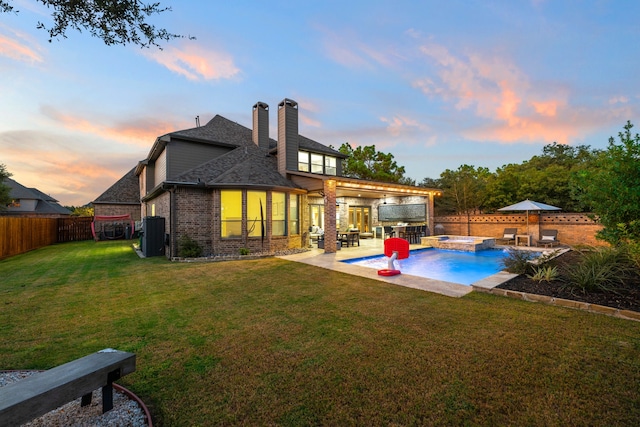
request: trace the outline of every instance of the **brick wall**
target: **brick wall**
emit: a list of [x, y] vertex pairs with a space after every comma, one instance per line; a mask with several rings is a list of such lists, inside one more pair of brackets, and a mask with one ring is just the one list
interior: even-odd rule
[[134, 221], [141, 221], [141, 208], [140, 204], [103, 204], [99, 203], [94, 205], [94, 216], [104, 216], [123, 215], [130, 214]]
[[[534, 214], [530, 213], [528, 220], [529, 233], [535, 240], [539, 238], [541, 230], [550, 229], [558, 230], [558, 238], [562, 243], [570, 245], [590, 245], [597, 246], [606, 245], [606, 243], [595, 238], [596, 232], [602, 229], [602, 225], [595, 222], [583, 214], [571, 213], [550, 213]], [[505, 228], [518, 228], [518, 234], [527, 234], [527, 217], [524, 212], [513, 214], [472, 215], [468, 218], [464, 216], [440, 216], [435, 218], [435, 224], [444, 226], [445, 234], [452, 235], [469, 235], [493, 237], [501, 237]]]

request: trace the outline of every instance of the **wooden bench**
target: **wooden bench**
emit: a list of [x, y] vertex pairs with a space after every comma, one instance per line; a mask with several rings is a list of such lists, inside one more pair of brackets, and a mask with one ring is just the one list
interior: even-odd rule
[[82, 396], [81, 406], [90, 405], [93, 391], [102, 387], [103, 414], [113, 408], [113, 392], [112, 383], [123, 376], [135, 371], [135, 354], [111, 349], [106, 349], [84, 357], [36, 374], [19, 381], [0, 388], [0, 425], [6, 426], [20, 425], [59, 407]]

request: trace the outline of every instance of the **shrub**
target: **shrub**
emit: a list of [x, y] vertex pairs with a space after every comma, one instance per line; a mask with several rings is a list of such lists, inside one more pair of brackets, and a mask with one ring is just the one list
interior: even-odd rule
[[583, 293], [602, 291], [615, 291], [618, 286], [623, 283], [631, 268], [629, 258], [625, 250], [613, 247], [607, 247], [603, 248], [594, 248], [580, 252], [582, 260], [570, 267], [567, 272], [567, 282], [565, 286], [569, 288], [573, 291], [577, 290]]
[[532, 275], [528, 275], [529, 278], [535, 281], [540, 282], [544, 281], [548, 282], [552, 282], [558, 278], [558, 271], [556, 266], [545, 265], [543, 266], [534, 267], [534, 272]]
[[528, 272], [532, 268], [530, 262], [535, 256], [534, 252], [525, 251], [514, 249], [509, 249], [508, 254], [502, 261], [505, 270], [511, 273], [518, 274], [524, 274]]
[[247, 248], [240, 248], [239, 251], [240, 255], [248, 255], [250, 252], [251, 251]]
[[203, 250], [199, 243], [191, 238], [187, 235], [185, 235], [180, 238], [178, 245], [178, 252], [180, 257], [189, 258], [201, 257]]

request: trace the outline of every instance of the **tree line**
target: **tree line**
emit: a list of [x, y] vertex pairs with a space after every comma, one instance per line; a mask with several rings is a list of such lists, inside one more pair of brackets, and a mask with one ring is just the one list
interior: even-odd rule
[[343, 174], [348, 177], [442, 189], [443, 195], [435, 200], [436, 215], [470, 215], [496, 212], [500, 208], [527, 199], [534, 200], [560, 207], [565, 211], [586, 213], [600, 221], [604, 227], [597, 237], [614, 244], [627, 240], [640, 241], [640, 135], [631, 133], [633, 126], [629, 120], [618, 136], [618, 142], [611, 136], [606, 149], [593, 149], [587, 145], [571, 146], [555, 143], [544, 146], [541, 153], [519, 164], [507, 164], [492, 172], [487, 168], [464, 164], [454, 170], [447, 169], [437, 178], [426, 177], [419, 183], [404, 176], [405, 168], [397, 164], [392, 155], [379, 152], [372, 146], [352, 148], [349, 143], [344, 143], [338, 150], [350, 156], [343, 161]]

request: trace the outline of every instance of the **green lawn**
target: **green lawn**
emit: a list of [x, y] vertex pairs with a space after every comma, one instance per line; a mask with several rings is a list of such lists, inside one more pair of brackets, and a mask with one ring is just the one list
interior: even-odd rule
[[640, 322], [476, 293], [456, 299], [276, 259], [204, 263], [171, 263], [162, 258], [139, 259], [125, 242], [85, 242], [56, 245], [0, 261], [0, 369], [49, 368], [107, 347], [137, 353], [137, 371], [119, 381], [142, 398], [151, 410], [156, 425], [177, 426], [204, 425], [546, 425], [638, 425], [640, 418]]

